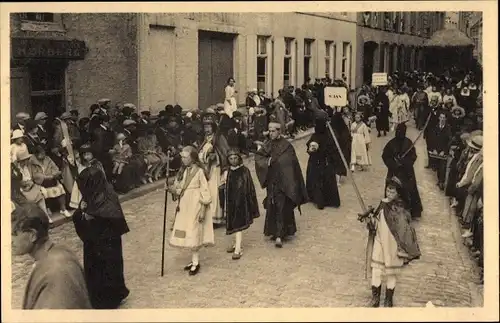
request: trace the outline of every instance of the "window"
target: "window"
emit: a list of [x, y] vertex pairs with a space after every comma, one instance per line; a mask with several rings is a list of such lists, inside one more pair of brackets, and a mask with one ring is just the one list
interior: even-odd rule
[[310, 80], [311, 76], [310, 74], [312, 59], [312, 45], [314, 41], [310, 39], [306, 39], [304, 43], [304, 83], [307, 83], [309, 79]]
[[265, 91], [267, 90], [268, 70], [268, 54], [267, 56], [268, 51], [267, 49], [269, 37], [262, 36], [258, 36], [257, 43], [257, 86], [259, 90], [261, 89]]
[[325, 41], [325, 77], [330, 79], [334, 79], [335, 77], [335, 63], [336, 59], [335, 50], [335, 43], [332, 41]]
[[22, 20], [26, 20], [38, 22], [54, 22], [54, 14], [52, 13], [21, 13], [19, 15]]
[[342, 78], [349, 86], [350, 82], [350, 78], [351, 60], [351, 52], [350, 43], [346, 42], [343, 43], [342, 56]]
[[289, 87], [287, 86], [293, 85], [291, 81], [293, 72], [294, 60], [293, 50], [294, 40], [293, 38], [285, 38], [285, 49], [284, 62], [283, 79], [283, 83], [284, 87]]
[[48, 63], [46, 64], [38, 64], [30, 66], [31, 99], [32, 110], [35, 114], [42, 111], [46, 113], [51, 117], [54, 117], [65, 111], [65, 107], [63, 106], [64, 94], [64, 87], [65, 70], [63, 65], [53, 64]]

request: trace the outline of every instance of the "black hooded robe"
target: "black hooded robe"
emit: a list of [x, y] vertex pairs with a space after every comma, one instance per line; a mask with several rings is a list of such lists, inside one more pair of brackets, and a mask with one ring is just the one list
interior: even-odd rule
[[[376, 122], [376, 128], [378, 132], [389, 132], [389, 119], [390, 115], [389, 106], [389, 100], [386, 94], [380, 91], [376, 96], [374, 104], [376, 117], [377, 117]], [[380, 108], [378, 107], [380, 102], [382, 104]]]
[[[81, 204], [73, 216], [73, 222], [77, 233], [83, 242], [84, 254], [84, 272], [90, 299], [94, 309], [116, 309], [128, 295], [129, 291], [125, 284], [122, 243], [121, 236], [129, 231], [118, 197], [106, 179], [103, 172], [95, 167], [90, 167], [83, 170], [77, 178], [77, 185], [82, 194], [82, 199], [88, 206], [82, 210]], [[90, 220], [85, 219], [84, 213], [92, 216]]]
[[[321, 210], [326, 206], [340, 207], [340, 198], [337, 185], [333, 156], [335, 151], [335, 145], [329, 133], [324, 120], [316, 120], [315, 132], [308, 141], [306, 145], [308, 149], [309, 157], [307, 168], [307, 174], [306, 181], [307, 193], [311, 201]], [[318, 143], [319, 147], [316, 152], [310, 152], [309, 147], [312, 142]]]
[[[263, 202], [266, 212], [266, 217], [264, 229], [265, 236], [271, 236], [274, 238], [284, 238], [295, 234], [297, 230], [294, 212], [295, 207], [299, 207], [308, 201], [307, 193], [300, 165], [294, 149], [289, 141], [282, 137], [278, 139], [269, 141], [255, 154], [255, 167], [258, 179], [262, 187], [266, 189], [267, 195]], [[269, 158], [271, 158], [269, 166]]]
[[[420, 218], [423, 208], [418, 189], [413, 165], [417, 159], [416, 150], [412, 145], [411, 140], [406, 137], [406, 126], [403, 124], [398, 124], [396, 131], [396, 136], [387, 143], [383, 150], [382, 157], [384, 164], [388, 167], [387, 180], [395, 176], [401, 180], [405, 190], [408, 194], [408, 200], [411, 212], [413, 218]], [[411, 147], [413, 148], [402, 158], [401, 163], [396, 162], [396, 157], [404, 154]]]
[[254, 219], [260, 216], [256, 193], [250, 171], [246, 166], [242, 165], [240, 167], [236, 168], [229, 167], [226, 183], [225, 205], [226, 221], [226, 234], [228, 235], [248, 229], [253, 222]]

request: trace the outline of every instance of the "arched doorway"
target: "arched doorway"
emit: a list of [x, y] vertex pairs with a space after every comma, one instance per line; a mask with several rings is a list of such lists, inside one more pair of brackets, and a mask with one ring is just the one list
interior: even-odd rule
[[371, 83], [372, 73], [373, 75], [374, 69], [374, 63], [375, 59], [379, 59], [375, 55], [378, 45], [377, 43], [370, 41], [364, 43], [363, 50], [363, 82], [366, 83]]

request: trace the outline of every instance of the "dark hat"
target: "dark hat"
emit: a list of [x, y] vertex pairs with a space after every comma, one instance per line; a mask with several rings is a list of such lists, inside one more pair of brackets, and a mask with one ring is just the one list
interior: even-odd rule
[[31, 119], [27, 119], [29, 120], [26, 120], [25, 125], [26, 132], [29, 132], [34, 129], [37, 128], [37, 122]]
[[228, 150], [227, 157], [229, 157], [233, 155], [237, 155], [237, 156], [241, 157], [241, 155], [239, 149], [235, 148], [232, 148]]
[[388, 186], [392, 186], [396, 187], [397, 190], [399, 190], [403, 188], [403, 185], [401, 181], [398, 177], [394, 176], [391, 178], [386, 180], [386, 185]]
[[180, 105], [176, 104], [173, 108], [173, 112], [177, 114], [181, 114], [182, 112], [182, 107]]
[[90, 143], [87, 143], [83, 145], [79, 148], [79, 152], [82, 154], [86, 152], [92, 152], [92, 147]]
[[233, 114], [233, 118], [243, 117], [241, 116], [243, 116], [241, 112], [239, 111], [234, 111]]
[[151, 116], [151, 112], [147, 110], [146, 110], [139, 112], [143, 115]]
[[204, 113], [202, 117], [202, 121], [204, 124], [209, 123], [215, 123], [216, 119], [216, 115], [211, 113]]

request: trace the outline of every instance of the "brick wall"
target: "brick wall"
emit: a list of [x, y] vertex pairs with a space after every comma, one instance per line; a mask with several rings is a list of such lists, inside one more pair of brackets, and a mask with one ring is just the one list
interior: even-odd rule
[[138, 97], [137, 86], [137, 53], [136, 49], [137, 27], [137, 15], [128, 13], [100, 14], [88, 14], [64, 14], [62, 20], [67, 32], [67, 37], [85, 41], [89, 51], [83, 61], [71, 61], [67, 69], [66, 83], [67, 105], [68, 109], [78, 109], [81, 115], [87, 116], [89, 106], [101, 98], [108, 98], [115, 102], [132, 103], [137, 104]]

